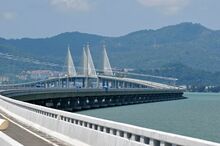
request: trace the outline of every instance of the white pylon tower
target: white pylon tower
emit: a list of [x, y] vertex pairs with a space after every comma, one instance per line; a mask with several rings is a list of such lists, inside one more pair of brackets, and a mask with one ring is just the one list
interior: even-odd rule
[[88, 59], [86, 51], [86, 47], [84, 45], [83, 50], [83, 54], [82, 67], [82, 73], [81, 71], [82, 75], [87, 76], [88, 76]]
[[109, 60], [106, 50], [106, 46], [104, 44], [103, 46], [103, 67], [102, 65], [103, 69], [103, 74], [106, 75], [113, 76], [113, 73]]
[[96, 75], [97, 77], [96, 72], [92, 58], [89, 47], [89, 45], [87, 45], [87, 46], [83, 48], [83, 75], [92, 77], [96, 77]]
[[77, 75], [73, 61], [72, 56], [70, 51], [70, 47], [68, 46], [67, 54], [66, 61], [66, 65], [65, 63], [67, 71], [67, 75], [68, 77], [72, 77]]

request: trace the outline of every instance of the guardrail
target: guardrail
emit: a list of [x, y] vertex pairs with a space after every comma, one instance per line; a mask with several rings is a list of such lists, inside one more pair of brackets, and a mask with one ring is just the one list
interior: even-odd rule
[[[35, 81], [31, 82], [24, 83], [12, 84], [1, 85], [0, 88], [0, 89], [4, 90], [5, 89], [10, 89], [33, 88], [37, 87], [38, 88], [52, 88], [56, 87], [55, 85], [51, 86], [49, 86], [45, 85], [51, 83], [59, 82], [62, 80], [66, 80], [66, 81], [71, 82], [72, 79], [80, 79], [85, 78], [83, 79], [88, 79], [88, 77], [83, 76], [76, 76], [74, 77], [68, 77], [70, 78], [65, 77], [59, 78], [55, 78], [44, 80]], [[141, 88], [146, 88], [151, 87], [149, 88], [166, 89], [178, 89], [181, 87], [177, 87], [172, 85], [168, 85], [161, 83], [154, 82], [145, 80], [135, 79], [122, 77], [110, 76], [98, 75], [99, 80], [102, 79], [107, 80], [111, 80], [120, 81], [125, 83], [129, 83], [142, 86]], [[66, 86], [62, 88], [77, 88], [76, 86], [72, 86], [72, 87], [67, 86], [67, 82], [66, 82]], [[93, 79], [97, 79], [97, 77], [89, 77], [89, 78]], [[99, 88], [99, 86], [96, 86], [92, 88]], [[117, 86], [112, 88], [122, 88]]]
[[73, 113], [52, 109], [19, 101], [14, 100], [0, 95], [0, 109], [22, 122], [40, 130], [48, 134], [66, 142], [73, 145], [78, 145], [85, 146], [89, 145], [98, 146], [112, 145], [119, 146], [159, 146], [220, 146], [220, 144], [203, 140], [187, 137], [149, 129], [122, 123], [91, 117]]
[[104, 92], [104, 95], [116, 95], [114, 94], [121, 95], [125, 95], [140, 94], [165, 93], [183, 93], [184, 91], [185, 90], [177, 89], [155, 89], [137, 88], [118, 89], [109, 88], [111, 89], [101, 89], [87, 88], [89, 89], [83, 88], [42, 88], [27, 88], [23, 89], [16, 89], [4, 90], [0, 91], [0, 94], [4, 96], [11, 97], [13, 98], [17, 96], [30, 95], [39, 94], [62, 93], [73, 93], [75, 94], [71, 96], [73, 97], [74, 96], [80, 97], [78, 96], [85, 96], [84, 94], [92, 96], [91, 95], [95, 96], [100, 95], [102, 95]]

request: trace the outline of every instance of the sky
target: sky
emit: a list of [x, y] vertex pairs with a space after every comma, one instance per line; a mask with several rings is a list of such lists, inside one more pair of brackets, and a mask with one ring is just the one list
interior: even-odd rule
[[220, 30], [220, 19], [218, 18], [220, 13], [220, 0], [0, 0], [0, 37], [7, 38], [18, 38], [29, 37], [33, 38], [50, 37], [65, 32], [71, 32], [76, 31], [101, 35], [106, 36], [121, 36], [136, 31], [146, 29], [157, 29], [164, 26], [177, 24], [183, 22], [188, 22], [199, 23], [211, 29]]

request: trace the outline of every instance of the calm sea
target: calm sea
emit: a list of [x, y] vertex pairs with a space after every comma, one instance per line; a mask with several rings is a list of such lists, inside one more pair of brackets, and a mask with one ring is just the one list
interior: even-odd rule
[[220, 93], [186, 93], [183, 95], [189, 99], [182, 100], [172, 101], [153, 103], [141, 104], [125, 106], [106, 108], [90, 110], [78, 112], [78, 113], [115, 121], [126, 123], [148, 128], [153, 129], [169, 132], [202, 139], [218, 142], [220, 142]]

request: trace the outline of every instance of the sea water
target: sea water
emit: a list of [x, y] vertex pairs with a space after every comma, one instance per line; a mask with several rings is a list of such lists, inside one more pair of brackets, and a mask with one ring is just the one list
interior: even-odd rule
[[105, 108], [83, 111], [78, 112], [78, 113], [91, 116], [130, 124], [148, 128], [183, 135], [203, 139], [212, 141], [216, 142], [220, 142], [220, 93], [185, 93], [184, 96], [189, 98], [182, 100], [168, 101], [133, 105]]

